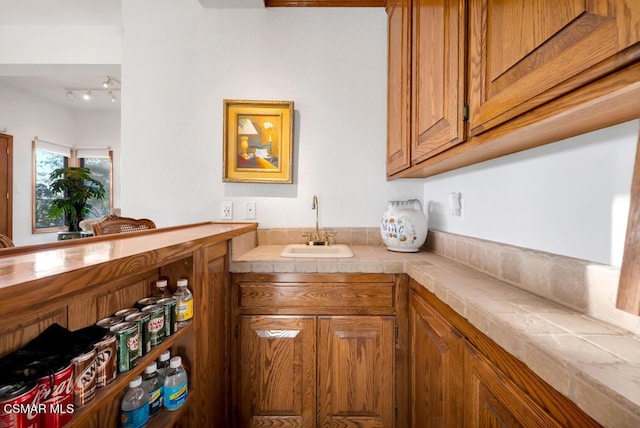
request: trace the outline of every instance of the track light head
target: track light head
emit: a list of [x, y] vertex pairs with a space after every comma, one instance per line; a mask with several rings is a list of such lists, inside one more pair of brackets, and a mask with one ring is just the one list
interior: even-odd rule
[[87, 101], [92, 99], [92, 95], [90, 90], [87, 90], [85, 94], [83, 95], [83, 99]]
[[73, 91], [69, 90], [67, 90], [66, 95], [67, 100], [70, 101], [74, 101], [75, 99], [75, 95]]

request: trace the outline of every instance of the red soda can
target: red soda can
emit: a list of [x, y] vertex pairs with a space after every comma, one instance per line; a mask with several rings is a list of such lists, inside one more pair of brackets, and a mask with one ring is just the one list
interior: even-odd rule
[[40, 413], [41, 407], [38, 401], [38, 388], [35, 382], [16, 381], [0, 384], [0, 426], [8, 428], [42, 428], [40, 423], [41, 417]]
[[72, 365], [67, 362], [66, 366], [54, 368], [55, 371], [50, 375], [44, 376], [38, 379], [38, 383], [40, 403], [45, 405], [41, 420], [41, 428], [60, 428], [69, 422], [73, 416], [74, 408], [73, 379], [73, 370]]

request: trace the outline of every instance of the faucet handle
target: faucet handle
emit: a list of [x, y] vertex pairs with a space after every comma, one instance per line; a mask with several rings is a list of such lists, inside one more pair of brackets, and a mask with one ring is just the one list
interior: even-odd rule
[[329, 238], [331, 237], [335, 237], [335, 233], [329, 232], [324, 234], [324, 239], [325, 245], [329, 245]]

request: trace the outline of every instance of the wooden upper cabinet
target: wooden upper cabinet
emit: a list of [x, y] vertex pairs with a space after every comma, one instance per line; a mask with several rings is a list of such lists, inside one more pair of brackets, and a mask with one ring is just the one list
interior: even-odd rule
[[394, 316], [323, 316], [318, 319], [318, 426], [324, 428], [335, 427], [390, 428], [394, 426], [395, 417], [394, 382]]
[[636, 0], [525, 0], [512, 1], [492, 0], [469, 0], [469, 76], [470, 136], [478, 134], [636, 60], [639, 48], [637, 43], [640, 39], [640, 2]]
[[463, 118], [465, 89], [465, 1], [453, 0], [413, 0], [412, 23], [412, 52], [412, 127], [411, 150], [412, 164], [417, 163], [463, 141], [464, 137], [464, 123]]
[[235, 360], [239, 362], [239, 391], [241, 399], [237, 400], [237, 427], [271, 426], [309, 428], [315, 427], [316, 354], [316, 320], [314, 316], [242, 316], [240, 320], [240, 353]]
[[411, 107], [410, 90], [411, 68], [411, 0], [394, 0], [388, 10], [388, 105], [387, 142], [387, 175], [391, 175], [410, 167], [410, 121]]

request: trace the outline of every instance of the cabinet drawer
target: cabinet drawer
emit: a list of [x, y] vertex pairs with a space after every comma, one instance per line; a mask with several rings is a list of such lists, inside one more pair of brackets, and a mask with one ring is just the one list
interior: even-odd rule
[[239, 284], [239, 304], [241, 308], [300, 308], [307, 312], [311, 309], [316, 308], [323, 312], [327, 310], [336, 310], [384, 308], [393, 310], [394, 300], [393, 283], [325, 283], [261, 283], [248, 282]]

